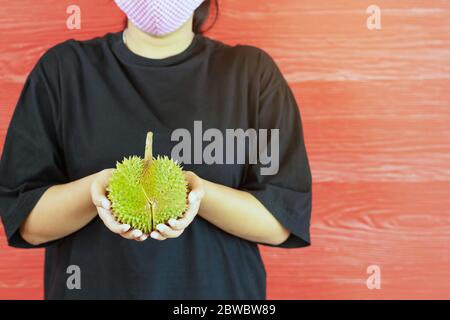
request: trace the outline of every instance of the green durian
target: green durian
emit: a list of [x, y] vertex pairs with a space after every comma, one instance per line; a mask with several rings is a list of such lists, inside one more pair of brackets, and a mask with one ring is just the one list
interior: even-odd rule
[[169, 219], [181, 217], [187, 208], [187, 199], [188, 187], [181, 166], [166, 156], [154, 158], [152, 154], [152, 144], [153, 136], [150, 131], [147, 136], [144, 160], [138, 156], [125, 157], [122, 162], [117, 162], [107, 187], [108, 197], [112, 204], [112, 212], [118, 222], [128, 224], [134, 229], [138, 229], [147, 234], [154, 230], [159, 223], [167, 223]]

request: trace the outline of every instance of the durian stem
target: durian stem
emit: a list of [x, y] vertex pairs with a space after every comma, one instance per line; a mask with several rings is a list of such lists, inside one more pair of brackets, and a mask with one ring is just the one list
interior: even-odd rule
[[[151, 164], [153, 159], [153, 147], [152, 149], [153, 141], [153, 134], [150, 130], [147, 134], [146, 139], [145, 151], [144, 162], [144, 170], [143, 174], [145, 175], [147, 172], [148, 168]], [[142, 189], [150, 207], [149, 214], [149, 231], [150, 233], [154, 229], [153, 225], [154, 213], [153, 206], [154, 206], [153, 202], [149, 199], [143, 188]]]
[[152, 148], [153, 140], [153, 134], [150, 130], [147, 134], [146, 139], [145, 151], [145, 155], [144, 160], [146, 165], [150, 165], [152, 161], [153, 157], [153, 152]]

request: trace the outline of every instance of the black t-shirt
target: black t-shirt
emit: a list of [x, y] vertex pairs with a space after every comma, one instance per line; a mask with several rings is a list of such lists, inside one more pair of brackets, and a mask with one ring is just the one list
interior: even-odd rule
[[[289, 248], [307, 246], [310, 242], [309, 229], [312, 199], [310, 170], [304, 143], [300, 116], [295, 99], [286, 81], [271, 57], [261, 49], [245, 45], [231, 46], [198, 34], [188, 48], [181, 53], [164, 59], [150, 59], [132, 53], [123, 42], [121, 31], [86, 41], [68, 40], [46, 51], [27, 78], [8, 130], [0, 166], [0, 210], [8, 241], [11, 246], [30, 248], [36, 247], [24, 241], [17, 230], [45, 191], [51, 186], [76, 180], [104, 169], [113, 167], [126, 156], [138, 155], [143, 157], [146, 133], [154, 131], [154, 155], [171, 155], [171, 150], [179, 142], [171, 141], [171, 133], [178, 128], [187, 128], [193, 135], [194, 121], [201, 121], [203, 130], [216, 128], [223, 132], [228, 128], [279, 129], [279, 169], [276, 175], [261, 175], [262, 164], [183, 164], [184, 170], [192, 170], [205, 179], [252, 193], [292, 234], [280, 247]], [[45, 298], [50, 299], [104, 298], [121, 299], [264, 299], [266, 295], [266, 274], [257, 244], [231, 235], [198, 216], [179, 238], [160, 241], [149, 239], [143, 242], [130, 241], [110, 232], [97, 217], [80, 230], [64, 238], [41, 245], [46, 248], [45, 263]], [[72, 265], [78, 266], [81, 273], [81, 289], [67, 287], [68, 269]]]

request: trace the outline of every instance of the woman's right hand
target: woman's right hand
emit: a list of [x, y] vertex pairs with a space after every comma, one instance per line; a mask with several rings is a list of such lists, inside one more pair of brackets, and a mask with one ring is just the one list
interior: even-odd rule
[[142, 231], [136, 229], [132, 230], [129, 224], [122, 224], [116, 221], [111, 211], [111, 204], [106, 195], [106, 190], [112, 173], [115, 169], [105, 169], [97, 173], [95, 178], [92, 183], [90, 188], [91, 198], [93, 203], [96, 207], [99, 216], [109, 230], [123, 237], [130, 240], [143, 241], [147, 239], [148, 235], [142, 233]]

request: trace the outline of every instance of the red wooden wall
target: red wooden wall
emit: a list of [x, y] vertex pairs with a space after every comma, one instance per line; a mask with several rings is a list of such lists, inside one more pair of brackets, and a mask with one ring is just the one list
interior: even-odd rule
[[[311, 247], [299, 250], [262, 248], [268, 272], [268, 297], [285, 299], [331, 299], [450, 298], [450, 23], [450, 2], [443, 0], [284, 0], [270, 1], [248, 0], [221, 0], [222, 12], [218, 23], [209, 36], [232, 44], [238, 42], [256, 45], [268, 51], [276, 60], [289, 82], [299, 102], [314, 180], [314, 198]], [[122, 15], [110, 0], [33, 0], [12, 1], [0, 0], [0, 146], [2, 146], [9, 121], [26, 75], [45, 49], [68, 38], [86, 39], [120, 29]], [[0, 298], [42, 298], [43, 250], [21, 250], [8, 248], [0, 230]], [[66, 25], [66, 7], [74, 3], [81, 7], [81, 30], [67, 30]], [[366, 8], [373, 3], [381, 8], [381, 30], [368, 30]], [[375, 264], [381, 269], [381, 289], [370, 290], [366, 285], [367, 268]]]

